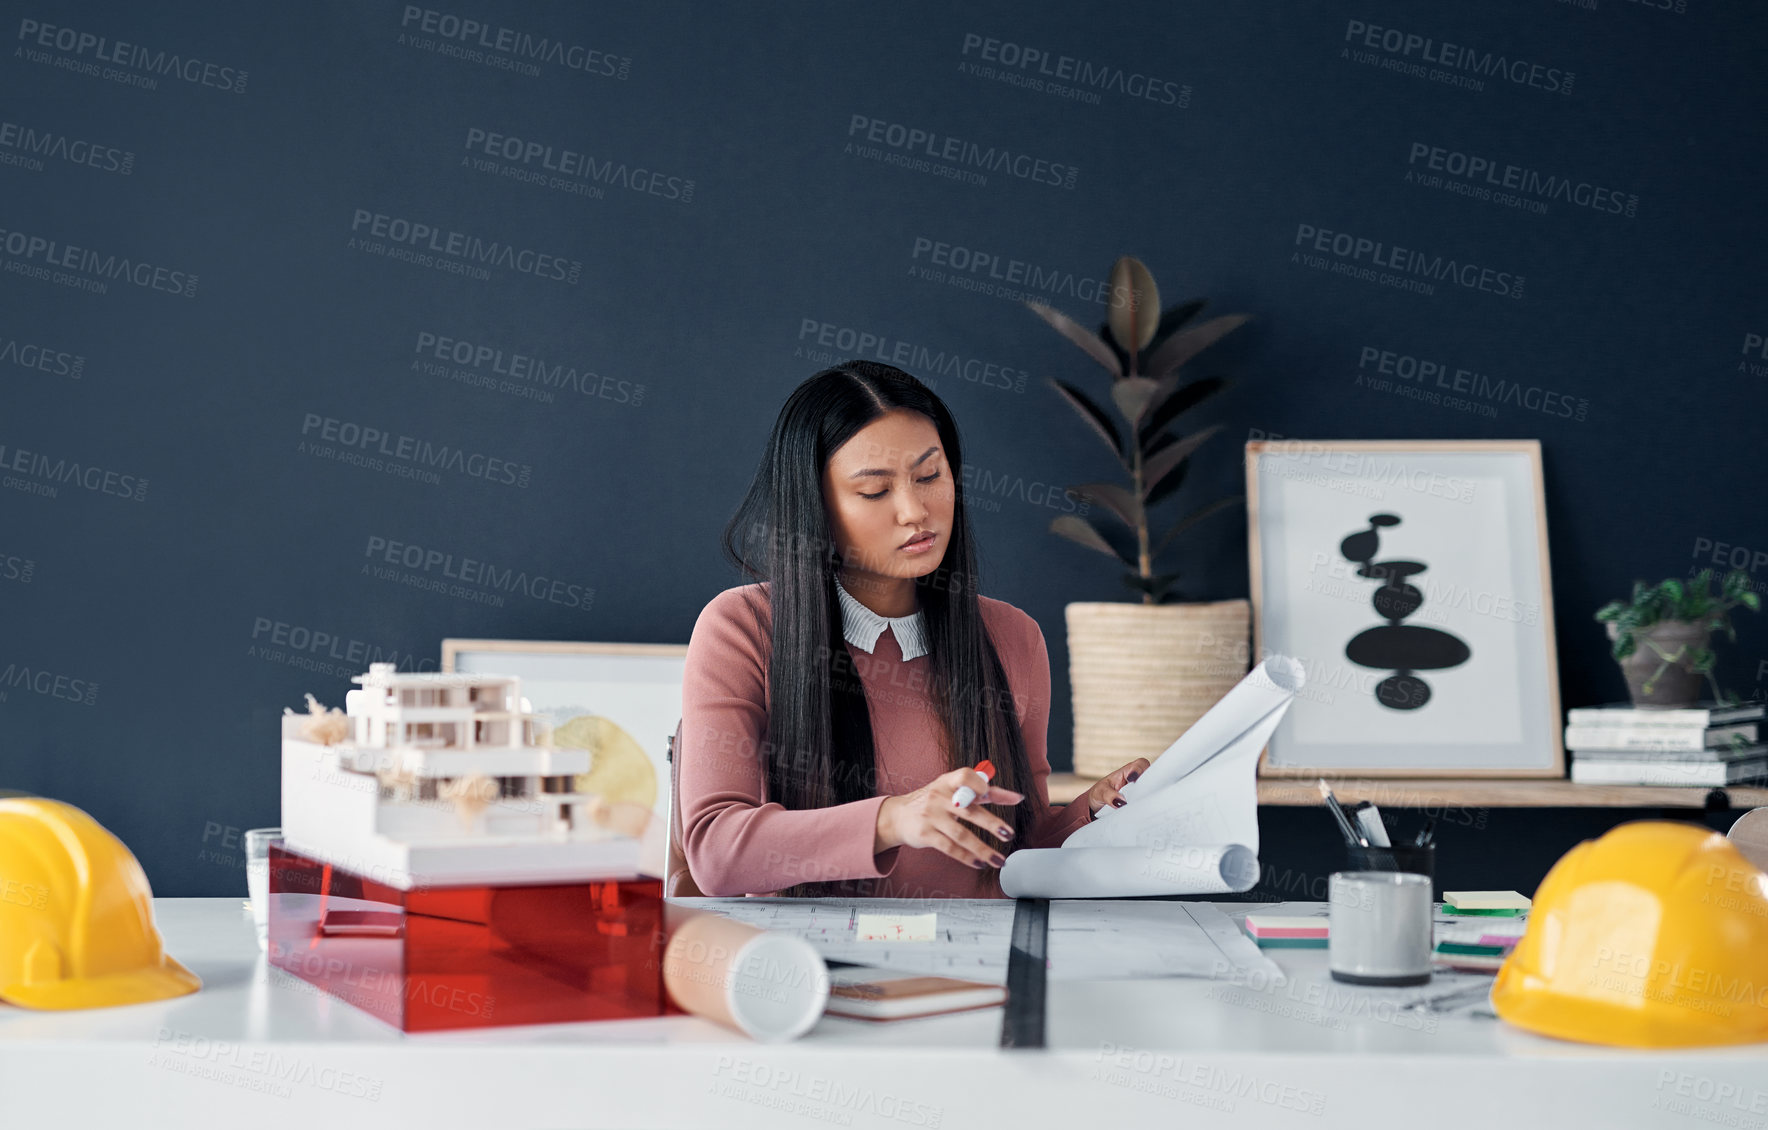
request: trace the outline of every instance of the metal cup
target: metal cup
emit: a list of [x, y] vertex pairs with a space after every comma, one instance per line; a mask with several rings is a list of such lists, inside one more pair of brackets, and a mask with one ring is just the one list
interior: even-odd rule
[[1424, 875], [1394, 871], [1349, 871], [1332, 873], [1329, 883], [1329, 967], [1333, 978], [1347, 983], [1380, 986], [1406, 986], [1426, 983], [1431, 979], [1432, 919], [1432, 881]]

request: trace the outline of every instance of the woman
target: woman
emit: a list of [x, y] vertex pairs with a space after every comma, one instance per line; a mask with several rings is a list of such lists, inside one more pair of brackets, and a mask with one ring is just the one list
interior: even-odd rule
[[[681, 747], [676, 755], [683, 851], [694, 881], [705, 894], [866, 895], [881, 897], [1001, 897], [998, 869], [1017, 847], [1056, 847], [1150, 765], [1142, 758], [1123, 766], [1066, 807], [1049, 807], [1046, 788], [1050, 674], [1044, 634], [1031, 616], [1005, 602], [980, 595], [961, 479], [962, 459], [956, 425], [943, 402], [918, 379], [885, 363], [852, 360], [812, 375], [792, 393], [781, 410], [749, 492], [723, 533], [724, 551], [754, 582], [713, 597], [697, 620], [686, 656]], [[967, 785], [978, 797], [968, 809], [954, 805], [954, 793]], [[972, 767], [987, 759], [995, 769], [992, 783]]]

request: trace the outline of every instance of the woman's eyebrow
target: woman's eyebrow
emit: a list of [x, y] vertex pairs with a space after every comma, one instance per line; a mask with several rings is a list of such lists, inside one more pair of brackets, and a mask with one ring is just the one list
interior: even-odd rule
[[[847, 478], [851, 480], [869, 476], [889, 478], [894, 476], [894, 471], [884, 469], [868, 468], [851, 473]], [[910, 466], [913, 467], [918, 466], [931, 455], [938, 450], [938, 446], [934, 445], [921, 454]]]

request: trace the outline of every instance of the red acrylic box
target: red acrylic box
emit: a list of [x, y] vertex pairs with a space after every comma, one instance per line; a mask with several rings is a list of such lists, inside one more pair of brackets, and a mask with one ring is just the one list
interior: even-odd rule
[[272, 843], [269, 858], [268, 962], [405, 1032], [651, 1017], [680, 1013], [667, 999], [663, 985], [664, 901], [660, 878], [512, 885], [437, 886], [402, 890]]

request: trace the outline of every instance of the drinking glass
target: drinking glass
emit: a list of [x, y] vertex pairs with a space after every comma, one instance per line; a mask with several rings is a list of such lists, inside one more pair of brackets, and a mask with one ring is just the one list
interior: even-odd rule
[[282, 843], [282, 829], [277, 827], [246, 830], [245, 835], [247, 881], [257, 939], [261, 951], [267, 952], [269, 865], [269, 850], [272, 843]]

